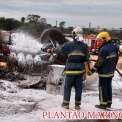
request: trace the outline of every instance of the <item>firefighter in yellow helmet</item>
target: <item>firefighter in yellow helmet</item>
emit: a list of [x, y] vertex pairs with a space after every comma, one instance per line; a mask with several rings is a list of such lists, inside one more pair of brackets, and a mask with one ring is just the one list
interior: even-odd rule
[[92, 70], [92, 72], [97, 72], [99, 76], [99, 98], [100, 104], [95, 106], [98, 108], [105, 109], [108, 108], [106, 107], [110, 108], [112, 104], [112, 78], [113, 78], [116, 67], [118, 60], [118, 56], [119, 58], [118, 53], [119, 49], [118, 46], [112, 43], [110, 34], [109, 33], [104, 31], [105, 32], [100, 32], [97, 36], [97, 38], [103, 42], [103, 43], [99, 50], [99, 53], [97, 61], [94, 66]]

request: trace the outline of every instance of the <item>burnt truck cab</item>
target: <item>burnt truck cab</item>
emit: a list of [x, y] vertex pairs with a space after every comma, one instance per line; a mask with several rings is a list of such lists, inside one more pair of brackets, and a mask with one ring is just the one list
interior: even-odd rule
[[102, 44], [102, 42], [100, 40], [96, 39], [95, 40], [91, 40], [91, 44], [90, 51], [92, 54], [98, 54], [99, 49]]
[[[100, 40], [96, 39], [92, 40], [91, 41], [90, 52], [93, 54], [98, 54], [99, 48], [101, 47], [102, 43]], [[114, 43], [116, 45], [120, 46], [122, 43], [120, 40], [121, 39], [116, 38], [112, 38], [111, 40], [113, 44]]]
[[8, 71], [8, 66], [9, 68], [8, 64], [9, 66], [9, 60], [8, 62], [10, 52], [9, 45], [8, 47], [9, 38], [6, 38], [10, 36], [8, 36], [9, 34], [9, 33], [5, 31], [0, 31], [0, 75], [4, 75], [2, 74]]
[[10, 53], [10, 51], [8, 47], [4, 44], [0, 44], [0, 70], [5, 70], [8, 66], [8, 57]]

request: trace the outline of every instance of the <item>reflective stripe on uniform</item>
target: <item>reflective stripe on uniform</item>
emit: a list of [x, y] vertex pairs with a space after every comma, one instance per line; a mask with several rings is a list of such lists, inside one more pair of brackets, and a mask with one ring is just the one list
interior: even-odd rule
[[99, 74], [99, 77], [105, 77], [105, 78], [109, 77], [113, 77], [114, 75], [114, 73], [110, 74]]
[[75, 56], [73, 55], [80, 56], [84, 56], [84, 53], [80, 52], [73, 52], [69, 54], [68, 57], [71, 56]]
[[112, 101], [107, 101], [107, 103], [112, 103]]
[[69, 101], [65, 100], [63, 100], [63, 103], [69, 103]]
[[107, 105], [107, 102], [100, 102], [100, 105]]
[[76, 104], [80, 104], [82, 102], [80, 101], [75, 101]]
[[77, 106], [81, 105], [81, 101], [75, 101], [75, 106]]
[[118, 56], [116, 54], [112, 54], [108, 56], [107, 55], [106, 59], [114, 58]]
[[80, 74], [85, 72], [85, 70], [81, 70], [83, 71], [64, 71], [64, 74]]

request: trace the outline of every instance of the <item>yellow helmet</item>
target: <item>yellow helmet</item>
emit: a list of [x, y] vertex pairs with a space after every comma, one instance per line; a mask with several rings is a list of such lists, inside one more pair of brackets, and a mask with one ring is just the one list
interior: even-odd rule
[[105, 32], [101, 32], [97, 35], [97, 39], [99, 39], [104, 42], [106, 42], [110, 40], [111, 38], [108, 32], [104, 31]]

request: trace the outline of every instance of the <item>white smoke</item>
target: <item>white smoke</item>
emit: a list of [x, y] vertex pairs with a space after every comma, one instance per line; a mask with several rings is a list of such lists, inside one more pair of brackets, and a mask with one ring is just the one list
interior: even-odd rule
[[19, 53], [17, 56], [18, 64], [22, 65], [20, 64], [25, 65], [26, 65], [26, 61], [25, 57], [23, 53]]
[[12, 34], [12, 38], [13, 46], [12, 44], [11, 49], [18, 52], [22, 51], [23, 52], [33, 53], [37, 53], [41, 51], [42, 45], [43, 44], [41, 44], [35, 39], [28, 34], [26, 33], [21, 32], [19, 33], [14, 33]]
[[36, 65], [40, 65], [42, 61], [41, 57], [39, 56], [41, 55], [36, 55], [34, 58], [34, 64]]
[[26, 64], [33, 65], [33, 60], [34, 60], [32, 56], [33, 55], [28, 54], [27, 56], [26, 54]]

